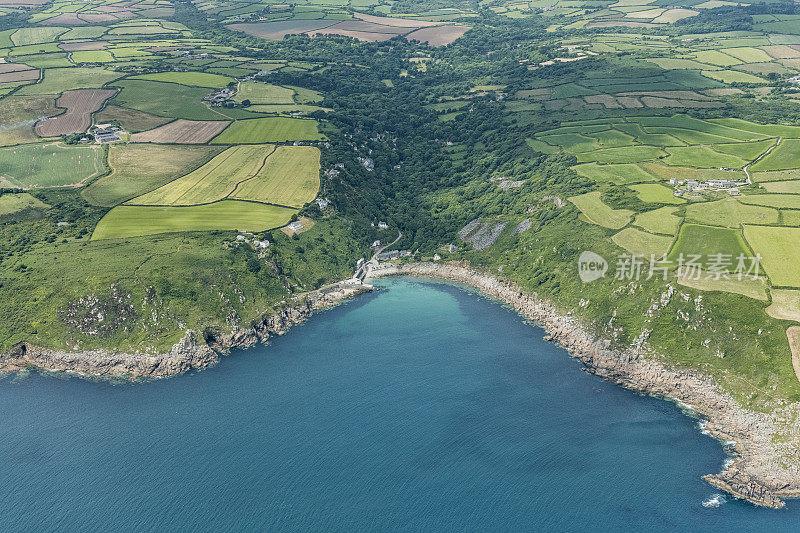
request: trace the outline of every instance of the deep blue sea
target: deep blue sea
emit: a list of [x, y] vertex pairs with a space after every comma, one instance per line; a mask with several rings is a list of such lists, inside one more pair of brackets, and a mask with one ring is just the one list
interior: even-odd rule
[[800, 531], [800, 502], [790, 502], [785, 510], [765, 510], [719, 494], [700, 477], [721, 469], [726, 456], [720, 443], [698, 431], [698, 421], [682, 413], [676, 405], [621, 389], [587, 373], [563, 350], [542, 340], [542, 333], [502, 306], [456, 286], [401, 278], [378, 282], [384, 289], [320, 314], [267, 346], [236, 352], [210, 370], [158, 381], [117, 384], [31, 374], [0, 379], [0, 530], [5, 531], [433, 531]]

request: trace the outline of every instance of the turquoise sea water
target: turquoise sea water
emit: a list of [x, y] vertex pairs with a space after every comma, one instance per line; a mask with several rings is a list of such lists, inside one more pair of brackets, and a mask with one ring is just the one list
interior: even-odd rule
[[33, 374], [0, 379], [0, 531], [149, 531], [154, 530], [385, 531], [608, 531], [797, 531], [800, 527], [800, 501], [778, 511], [764, 510], [726, 496], [718, 507], [702, 505], [719, 493], [699, 476], [720, 470], [726, 457], [719, 443], [698, 431], [698, 421], [682, 414], [672, 403], [631, 393], [589, 374], [563, 350], [542, 340], [542, 332], [500, 305], [454, 286], [404, 279], [380, 281], [384, 289], [320, 314], [267, 346], [237, 352], [210, 370], [165, 380], [119, 385]]

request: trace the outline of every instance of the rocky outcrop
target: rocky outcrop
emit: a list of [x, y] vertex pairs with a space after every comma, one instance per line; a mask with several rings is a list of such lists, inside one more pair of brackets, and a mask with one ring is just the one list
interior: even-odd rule
[[207, 328], [199, 338], [194, 330], [187, 330], [184, 336], [167, 353], [154, 355], [145, 353], [123, 353], [107, 350], [96, 350], [77, 352], [50, 349], [23, 342], [16, 344], [8, 354], [0, 354], [0, 372], [12, 372], [33, 368], [49, 371], [59, 371], [105, 378], [124, 378], [131, 379], [164, 377], [207, 368], [218, 362], [220, 357], [235, 348], [251, 346], [260, 342], [266, 342], [271, 336], [285, 334], [291, 326], [303, 322], [317, 310], [335, 305], [340, 300], [371, 289], [370, 286], [339, 284], [302, 295], [290, 301], [281, 303], [277, 310], [256, 320], [250, 328], [235, 328], [229, 332]]
[[114, 378], [130, 377], [131, 378], [156, 377], [179, 374], [192, 369], [203, 369], [217, 362], [218, 354], [207, 346], [199, 343], [194, 331], [188, 330], [182, 339], [172, 347], [171, 352], [156, 355], [140, 354], [128, 354], [102, 350], [79, 352], [46, 349], [23, 342], [16, 345], [9, 354], [0, 356], [0, 370], [6, 372], [23, 370], [30, 367], [34, 367], [50, 371], [60, 371], [80, 374]]
[[526, 293], [515, 283], [478, 272], [467, 263], [412, 263], [374, 271], [373, 277], [402, 274], [444, 279], [472, 286], [488, 296], [504, 302], [523, 316], [535, 322], [545, 330], [547, 339], [558, 343], [583, 362], [590, 372], [631, 389], [677, 400], [706, 418], [705, 430], [716, 437], [730, 443], [736, 454], [725, 472], [706, 476], [706, 480], [729, 493], [758, 505], [769, 507], [783, 507], [781, 497], [800, 497], [800, 451], [797, 438], [788, 444], [778, 444], [776, 419], [795, 419], [800, 408], [795, 404], [783, 408], [781, 413], [765, 414], [744, 409], [710, 377], [700, 372], [674, 367], [665, 359], [653, 354], [645, 356], [634, 350], [611, 350], [609, 341], [597, 338], [587, 326], [547, 301]]

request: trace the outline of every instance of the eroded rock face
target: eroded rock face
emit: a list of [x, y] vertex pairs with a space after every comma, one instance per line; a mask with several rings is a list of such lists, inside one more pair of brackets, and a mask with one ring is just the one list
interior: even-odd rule
[[169, 353], [156, 355], [140, 354], [126, 354], [103, 350], [88, 351], [75, 353], [59, 350], [51, 350], [24, 343], [17, 344], [8, 355], [0, 355], [0, 371], [19, 371], [31, 366], [51, 371], [60, 371], [97, 376], [138, 378], [157, 377], [182, 373], [192, 369], [203, 369], [217, 362], [218, 354], [206, 345], [198, 343], [194, 331], [188, 330], [182, 339], [174, 345]]
[[313, 292], [286, 303], [273, 313], [264, 316], [249, 328], [235, 327], [226, 332], [219, 328], [207, 328], [200, 337], [190, 328], [168, 353], [153, 355], [145, 353], [123, 353], [107, 350], [95, 350], [79, 352], [71, 352], [40, 347], [24, 342], [15, 345], [9, 353], [0, 355], [0, 371], [5, 372], [19, 371], [31, 367], [49, 371], [60, 371], [100, 377], [134, 379], [164, 377], [207, 368], [218, 362], [219, 358], [234, 348], [251, 346], [260, 342], [266, 342], [271, 335], [283, 335], [291, 326], [306, 320], [316, 310], [334, 305], [342, 299], [372, 289], [368, 287], [335, 287]]
[[800, 450], [797, 439], [779, 444], [772, 438], [779, 432], [775, 420], [782, 418], [794, 419], [800, 408], [797, 404], [789, 405], [776, 414], [757, 413], [744, 409], [710, 377], [700, 372], [673, 367], [656, 354], [641, 355], [637, 350], [611, 350], [609, 341], [595, 336], [590, 328], [535, 294], [527, 294], [515, 283], [478, 272], [467, 263], [458, 262], [440, 263], [414, 263], [377, 271], [374, 276], [400, 274], [439, 278], [470, 285], [510, 306], [523, 316], [535, 322], [545, 330], [547, 339], [558, 343], [586, 365], [588, 371], [633, 390], [675, 399], [708, 418], [704, 428], [717, 438], [733, 443], [737, 455], [728, 469], [722, 473], [705, 476], [707, 481], [739, 498], [767, 507], [783, 507], [782, 497], [800, 497]]

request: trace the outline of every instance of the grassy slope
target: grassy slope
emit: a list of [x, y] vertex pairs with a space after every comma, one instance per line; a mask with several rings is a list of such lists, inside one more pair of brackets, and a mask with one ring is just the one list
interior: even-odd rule
[[85, 146], [69, 147], [52, 143], [47, 145], [35, 144], [15, 146], [0, 149], [0, 169], [2, 176], [22, 187], [45, 186], [55, 186], [75, 184], [101, 172], [103, 168], [101, 149], [97, 146]]
[[307, 119], [299, 119], [284, 117], [272, 117], [259, 119], [235, 121], [211, 142], [220, 144], [255, 143], [280, 142], [303, 140], [321, 140], [325, 137], [319, 133], [316, 121]]
[[320, 186], [319, 174], [320, 168], [320, 150], [315, 147], [294, 147], [282, 146], [277, 148], [275, 152], [268, 157], [264, 166], [258, 173], [256, 177], [240, 184], [230, 197], [235, 198], [265, 202], [294, 207], [301, 207], [315, 198]]
[[262, 231], [285, 225], [297, 210], [249, 202], [229, 200], [198, 206], [177, 207], [165, 206], [119, 206], [112, 209], [98, 224], [92, 236], [92, 240], [114, 239], [173, 232], [222, 230]]
[[[346, 225], [333, 221], [320, 223], [293, 242], [278, 231], [271, 240], [279, 241], [264, 261], [253, 264], [254, 252], [248, 247], [228, 248], [222, 242], [235, 239], [232, 233], [172, 234], [115, 241], [88, 242], [85, 238], [64, 243], [36, 245], [23, 254], [2, 264], [0, 268], [0, 351], [8, 350], [14, 343], [25, 340], [41, 345], [73, 349], [113, 346], [123, 350], [143, 349], [166, 350], [179, 339], [187, 323], [200, 329], [206, 326], [228, 327], [227, 319], [234, 315], [244, 326], [277, 302], [289, 296], [284, 281], [298, 291], [313, 289], [323, 282], [341, 279], [350, 274], [353, 260], [367, 252], [355, 245]], [[93, 294], [106, 306], [108, 320], [115, 318], [114, 286], [124, 302], [132, 304], [136, 311], [134, 316], [121, 322], [119, 330], [109, 331], [102, 328], [94, 335], [63, 321], [72, 301]], [[277, 275], [271, 265], [279, 265], [282, 275]]]
[[102, 206], [113, 206], [153, 190], [181, 176], [191, 172], [207, 162], [221, 151], [222, 147], [196, 146], [184, 146], [141, 144], [117, 144], [111, 146], [109, 153], [109, 164], [112, 170], [111, 174], [98, 179], [83, 191], [83, 196], [92, 204]]
[[266, 159], [276, 148], [272, 145], [248, 145], [246, 146], [235, 146], [227, 149], [196, 170], [142, 196], [133, 199], [128, 203], [139, 205], [193, 205], [213, 202], [224, 198], [234, 191], [238, 183], [256, 175]]

